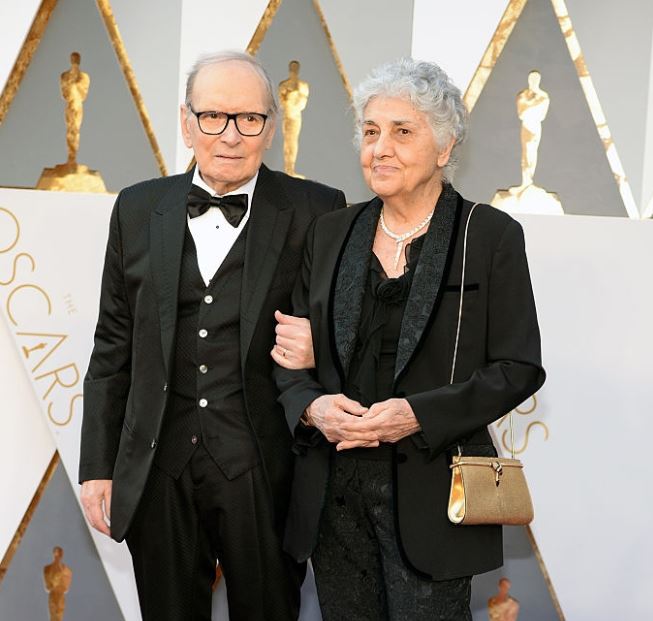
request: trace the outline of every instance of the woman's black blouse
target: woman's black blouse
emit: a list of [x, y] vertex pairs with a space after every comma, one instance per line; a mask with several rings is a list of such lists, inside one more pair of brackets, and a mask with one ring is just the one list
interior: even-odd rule
[[[374, 403], [386, 400], [392, 397], [396, 354], [403, 316], [411, 285], [413, 275], [423, 243], [423, 236], [419, 236], [405, 247], [406, 263], [404, 274], [396, 278], [388, 278], [375, 254], [371, 253], [371, 258], [367, 281], [362, 303], [361, 316], [354, 353], [352, 357], [344, 393], [367, 408]], [[340, 454], [358, 458], [383, 459], [391, 459], [391, 444], [383, 444], [375, 449], [362, 448], [346, 450]]]

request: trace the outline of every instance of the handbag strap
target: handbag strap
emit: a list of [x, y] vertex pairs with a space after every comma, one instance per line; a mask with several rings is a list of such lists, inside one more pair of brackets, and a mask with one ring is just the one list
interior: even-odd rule
[[475, 203], [470, 210], [465, 226], [463, 247], [462, 266], [459, 307], [458, 313], [456, 333], [453, 356], [450, 380], [450, 385], [454, 383], [455, 370], [456, 366], [462, 317], [464, 296], [466, 265], [467, 246], [469, 225], [473, 212], [479, 203]]
[[[455, 373], [462, 320], [466, 270], [466, 265], [467, 247], [469, 224], [473, 213], [479, 203], [474, 203], [468, 215], [465, 227], [464, 235], [462, 259], [462, 267], [458, 316], [451, 372], [450, 379], [450, 386], [454, 383]], [[515, 458], [514, 445], [514, 437], [512, 411], [510, 413], [511, 451], [512, 460]], [[460, 443], [457, 444], [458, 451], [458, 455], [462, 456], [462, 449]]]

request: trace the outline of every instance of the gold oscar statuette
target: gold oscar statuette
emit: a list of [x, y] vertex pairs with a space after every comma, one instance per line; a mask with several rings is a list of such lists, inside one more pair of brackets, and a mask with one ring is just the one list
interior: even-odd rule
[[66, 138], [67, 144], [68, 158], [66, 163], [57, 165], [53, 168], [44, 168], [36, 187], [45, 190], [87, 192], [106, 192], [106, 187], [99, 172], [90, 169], [85, 165], [77, 163], [77, 153], [79, 148], [80, 130], [83, 118], [83, 103], [87, 97], [90, 84], [90, 76], [80, 69], [81, 55], [77, 52], [73, 52], [70, 57], [71, 63], [70, 69], [61, 74], [60, 80], [61, 92], [65, 105]]
[[45, 566], [43, 570], [45, 589], [49, 595], [48, 602], [50, 621], [63, 621], [65, 609], [65, 596], [69, 589], [72, 581], [72, 572], [70, 568], [62, 562], [63, 554], [63, 549], [57, 545], [53, 550], [53, 562]]
[[521, 158], [522, 180], [520, 185], [497, 191], [491, 203], [495, 207], [511, 212], [562, 215], [564, 212], [559, 198], [556, 193], [549, 192], [534, 183], [534, 177], [538, 156], [538, 151], [542, 134], [542, 124], [547, 115], [550, 103], [550, 96], [540, 87], [541, 75], [538, 71], [531, 71], [528, 76], [528, 87], [517, 94], [516, 102], [518, 118], [521, 122]]
[[489, 621], [517, 621], [519, 613], [520, 605], [518, 601], [510, 596], [509, 592], [511, 585], [510, 581], [504, 577], [499, 580], [498, 586], [499, 592], [488, 600], [488, 613]]
[[284, 169], [287, 174], [300, 178], [304, 178], [302, 174], [297, 173], [295, 169], [298, 151], [299, 136], [301, 131], [302, 119], [302, 112], [305, 108], [309, 97], [309, 84], [299, 78], [300, 63], [296, 59], [289, 62], [289, 77], [279, 84], [278, 92], [283, 114], [282, 130], [284, 142]]

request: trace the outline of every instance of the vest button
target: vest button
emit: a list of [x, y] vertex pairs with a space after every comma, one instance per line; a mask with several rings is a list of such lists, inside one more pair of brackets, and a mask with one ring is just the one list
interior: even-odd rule
[[208, 401], [204, 398], [203, 398], [199, 400], [199, 405], [202, 409], [203, 408], [207, 407], [208, 403]]
[[202, 338], [206, 338], [207, 334], [208, 336], [208, 331], [205, 329], [200, 329], [198, 333], [199, 337]]
[[199, 366], [199, 370], [202, 374], [206, 374], [208, 371], [208, 367], [204, 364], [203, 364]]
[[195, 435], [194, 434], [191, 438], [191, 442], [193, 445], [197, 444], [198, 440], [197, 436]]
[[155, 449], [157, 445], [157, 441], [156, 439], [152, 439], [150, 446], [151, 449]]
[[204, 302], [207, 304], [211, 304], [213, 301], [213, 296], [209, 295], [206, 295], [204, 298]]

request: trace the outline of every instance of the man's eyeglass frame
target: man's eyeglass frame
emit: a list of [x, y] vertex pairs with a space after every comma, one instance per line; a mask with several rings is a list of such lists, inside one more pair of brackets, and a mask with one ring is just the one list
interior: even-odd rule
[[[213, 110], [203, 111], [194, 111], [190, 103], [186, 104], [189, 111], [196, 117], [199, 129], [203, 133], [207, 135], [220, 135], [225, 132], [231, 120], [233, 120], [236, 129], [241, 136], [248, 137], [255, 137], [260, 135], [264, 130], [269, 115], [261, 113], [255, 113], [241, 112], [231, 114]], [[200, 119], [200, 115], [207, 113], [218, 113], [226, 116], [226, 120], [224, 128], [218, 132], [207, 132], [202, 126]], [[263, 119], [263, 124], [260, 131], [254, 134], [248, 133], [243, 133], [238, 125], [237, 118], [241, 115], [255, 115]]]

